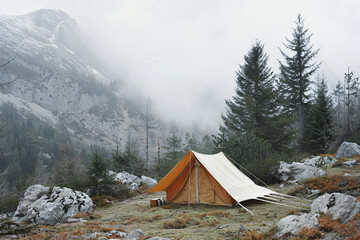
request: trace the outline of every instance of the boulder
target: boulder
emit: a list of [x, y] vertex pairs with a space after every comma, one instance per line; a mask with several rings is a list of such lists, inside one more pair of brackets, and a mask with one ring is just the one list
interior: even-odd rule
[[275, 237], [280, 237], [284, 235], [289, 233], [291, 234], [295, 234], [299, 233], [302, 228], [306, 227], [309, 229], [315, 228], [319, 228], [318, 215], [309, 213], [306, 213], [299, 216], [297, 215], [290, 215], [286, 217], [281, 219], [278, 223], [277, 228], [278, 226], [278, 231], [276, 232]]
[[158, 183], [157, 180], [154, 179], [143, 175], [142, 177], [141, 175], [141, 180], [142, 184], [146, 185], [147, 187], [152, 188]]
[[131, 190], [134, 191], [141, 185], [141, 179], [138, 177], [132, 174], [128, 173], [124, 171], [120, 173], [118, 173], [116, 174], [114, 179], [116, 180], [114, 181], [118, 181], [124, 184], [125, 186], [126, 187]]
[[336, 158], [342, 158], [349, 157], [353, 156], [360, 155], [360, 147], [358, 144], [350, 142], [343, 142], [338, 149], [336, 154]]
[[86, 194], [82, 192], [73, 190], [68, 188], [56, 187], [51, 188], [40, 185], [32, 185], [24, 192], [24, 196], [21, 200], [11, 220], [18, 223], [28, 220], [34, 223], [45, 224], [53, 224], [63, 222], [65, 222], [77, 213], [82, 212], [92, 212], [94, 209], [94, 205], [90, 197]]
[[357, 164], [357, 160], [350, 160], [352, 161], [347, 161], [343, 162], [343, 166], [344, 165], [351, 168], [355, 166]]
[[11, 218], [12, 218], [12, 217], [14, 214], [14, 212], [10, 212], [8, 213], [0, 214], [0, 222], [2, 222]]
[[353, 218], [356, 214], [360, 214], [360, 204], [355, 197], [348, 195], [340, 193], [333, 193], [331, 194], [325, 194], [321, 196], [314, 200], [311, 206], [311, 211], [314, 213], [320, 213], [322, 212], [326, 214], [328, 213], [333, 215], [334, 221], [340, 217], [342, 222], [347, 222]]
[[303, 160], [303, 163], [306, 165], [310, 166], [319, 167], [332, 164], [336, 162], [337, 160], [338, 159], [329, 156], [325, 157], [317, 156]]
[[286, 181], [290, 179], [301, 180], [325, 175], [325, 171], [323, 169], [303, 163], [299, 162], [294, 162], [290, 164], [287, 163], [283, 161], [280, 161], [280, 166], [278, 170], [278, 178], [282, 181]]
[[129, 233], [128, 234], [125, 238], [125, 240], [135, 240], [142, 239], [144, 236], [144, 234], [142, 230], [138, 229], [137, 229], [133, 231], [132, 231]]
[[157, 237], [150, 238], [147, 240], [172, 240], [169, 238], [165, 238], [159, 237], [155, 236]]

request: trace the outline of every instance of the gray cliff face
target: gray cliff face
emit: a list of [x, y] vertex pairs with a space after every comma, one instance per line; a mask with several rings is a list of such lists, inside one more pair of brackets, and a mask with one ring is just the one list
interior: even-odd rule
[[87, 45], [80, 27], [70, 16], [60, 10], [40, 10], [21, 16], [0, 16], [0, 63], [4, 63], [16, 55], [14, 61], [2, 68], [0, 72], [0, 81], [5, 82], [17, 79], [14, 83], [2, 90], [0, 94], [0, 103], [12, 102], [23, 116], [30, 112], [43, 120], [51, 122], [54, 126], [59, 125], [65, 126], [74, 137], [90, 143], [113, 146], [116, 139], [125, 139], [129, 126], [138, 125], [140, 120], [135, 116], [130, 117], [121, 99], [109, 86], [112, 82], [101, 62]]

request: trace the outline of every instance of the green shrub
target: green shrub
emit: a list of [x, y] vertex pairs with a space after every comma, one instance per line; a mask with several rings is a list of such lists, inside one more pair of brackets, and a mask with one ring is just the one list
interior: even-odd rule
[[[250, 177], [252, 178], [254, 177], [245, 170], [239, 166], [239, 164], [253, 174], [264, 181], [269, 182], [275, 181], [274, 174], [278, 167], [280, 161], [288, 161], [289, 159], [287, 153], [277, 153], [266, 140], [257, 137], [251, 134], [246, 134], [242, 135], [233, 135], [226, 144], [226, 148], [222, 150], [231, 158], [236, 162], [235, 164], [239, 169]], [[255, 180], [257, 183], [257, 179], [252, 179]]]
[[18, 205], [19, 201], [19, 197], [17, 196], [1, 196], [0, 201], [0, 214], [3, 213], [11, 212], [15, 211]]

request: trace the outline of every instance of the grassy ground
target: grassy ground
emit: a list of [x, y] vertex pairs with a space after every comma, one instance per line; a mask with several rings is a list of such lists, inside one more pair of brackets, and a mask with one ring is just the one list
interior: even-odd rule
[[[118, 202], [102, 207], [97, 207], [94, 213], [87, 215], [78, 215], [88, 221], [85, 223], [57, 224], [53, 226], [39, 226], [32, 229], [30, 233], [17, 235], [23, 239], [68, 239], [76, 236], [80, 237], [93, 232], [109, 232], [113, 230], [120, 231], [128, 233], [136, 229], [140, 229], [144, 231], [146, 238], [158, 236], [174, 239], [257, 239], [259, 238], [247, 238], [245, 233], [237, 235], [241, 223], [247, 230], [261, 232], [268, 232], [274, 230], [279, 220], [295, 210], [291, 208], [257, 201], [247, 201], [242, 204], [256, 215], [251, 215], [239, 206], [233, 207], [212, 206], [204, 205], [179, 205], [173, 204], [160, 207], [150, 207], [150, 200], [156, 198], [166, 198], [164, 191], [152, 194], [143, 194], [122, 202]], [[338, 184], [335, 180], [345, 173], [349, 173], [350, 177], [345, 181], [355, 180], [359, 182], [358, 178], [360, 175], [360, 168], [359, 164], [353, 168], [345, 167], [339, 164], [334, 167], [329, 166], [324, 168], [327, 172], [326, 177], [315, 178], [312, 184], [320, 187], [325, 185], [328, 189], [328, 184], [322, 184], [321, 180], [328, 181], [335, 178], [331, 183]], [[304, 182], [297, 184], [286, 184], [281, 189], [278, 184], [270, 186], [276, 191], [287, 194], [295, 189], [300, 189], [298, 196], [305, 197], [306, 193]], [[352, 193], [360, 194], [358, 186]], [[339, 225], [339, 229], [345, 228]], [[306, 239], [309, 235], [301, 239]], [[114, 235], [113, 238], [119, 238]], [[356, 160], [360, 161], [360, 157]]]
[[[127, 232], [138, 228], [143, 230], [146, 236], [160, 236], [175, 239], [223, 239], [227, 236], [234, 235], [239, 229], [239, 224], [244, 225], [248, 230], [268, 231], [274, 227], [279, 219], [285, 216], [289, 212], [289, 208], [254, 201], [245, 203], [246, 207], [255, 214], [254, 216], [244, 210], [240, 207], [228, 207], [201, 205], [170, 205], [163, 207], [158, 207], [150, 208], [149, 203], [152, 198], [165, 198], [164, 193], [156, 193], [137, 197], [125, 203], [118, 203], [102, 209], [98, 209], [96, 213], [104, 216], [101, 221], [108, 224], [115, 222]], [[225, 229], [217, 230], [217, 226], [226, 224], [230, 224]]]

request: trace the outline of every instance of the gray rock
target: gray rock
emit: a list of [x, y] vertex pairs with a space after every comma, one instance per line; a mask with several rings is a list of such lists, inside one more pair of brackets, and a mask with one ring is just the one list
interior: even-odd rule
[[82, 192], [73, 190], [68, 188], [55, 187], [53, 188], [45, 187], [41, 185], [32, 185], [24, 193], [24, 197], [21, 199], [19, 204], [12, 219], [12, 221], [19, 223], [23, 222], [24, 220], [28, 220], [34, 223], [47, 224], [53, 224], [63, 222], [65, 222], [77, 213], [82, 212], [92, 212], [94, 209], [94, 204], [88, 195]]
[[0, 214], [0, 222], [2, 222], [8, 219], [12, 218], [12, 217], [14, 214], [14, 212], [12, 212], [8, 213]]
[[343, 166], [344, 165], [351, 168], [355, 166], [357, 164], [357, 160], [350, 160], [352, 161], [347, 161], [343, 162]]
[[350, 142], [343, 142], [338, 149], [336, 154], [336, 158], [342, 158], [349, 157], [353, 156], [360, 155], [360, 147], [358, 144]]
[[317, 156], [303, 160], [303, 163], [306, 165], [317, 167], [326, 166], [324, 165], [329, 165], [337, 161], [336, 158], [335, 158], [328, 156], [326, 157]]
[[155, 236], [157, 237], [150, 238], [147, 240], [172, 240], [169, 238], [165, 238], [159, 237]]
[[290, 215], [286, 217], [281, 219], [278, 223], [277, 228], [278, 226], [278, 231], [276, 232], [275, 237], [280, 237], [287, 233], [295, 234], [299, 233], [302, 228], [306, 227], [310, 229], [315, 228], [319, 228], [319, 224], [318, 219], [316, 214], [306, 213], [299, 216], [297, 215]]
[[141, 175], [141, 180], [142, 184], [146, 185], [147, 187], [152, 188], [158, 183], [157, 180], [154, 179], [143, 175], [142, 177]]
[[137, 229], [133, 231], [132, 231], [129, 233], [128, 234], [125, 238], [125, 240], [137, 240], [145, 236], [144, 235], [144, 234], [142, 230], [138, 229]]
[[127, 234], [124, 232], [116, 231], [112, 231], [109, 233], [114, 234], [117, 236], [115, 237], [126, 237]]
[[76, 218], [68, 218], [67, 220], [67, 224], [68, 223], [80, 222], [80, 219]]
[[293, 178], [296, 180], [301, 180], [325, 175], [325, 171], [323, 169], [309, 165], [299, 162], [294, 162], [290, 164], [289, 164], [285, 162], [281, 161], [280, 166], [278, 170], [278, 176], [280, 180], [285, 181], [289, 180], [289, 179]]
[[125, 186], [126, 187], [131, 190], [134, 191], [141, 185], [141, 179], [138, 177], [132, 174], [128, 173], [124, 171], [120, 173], [117, 173], [115, 176], [115, 181], [118, 181], [124, 184]]
[[321, 239], [326, 240], [344, 240], [345, 238], [340, 236], [337, 234], [333, 232], [329, 232], [331, 233], [326, 233], [325, 237]]
[[322, 213], [320, 212], [332, 214], [334, 220], [341, 216], [341, 222], [347, 222], [352, 219], [355, 215], [360, 213], [360, 202], [357, 201], [355, 197], [349, 195], [338, 193], [331, 194], [325, 194], [321, 196], [314, 200], [311, 206], [311, 211], [314, 213]]

